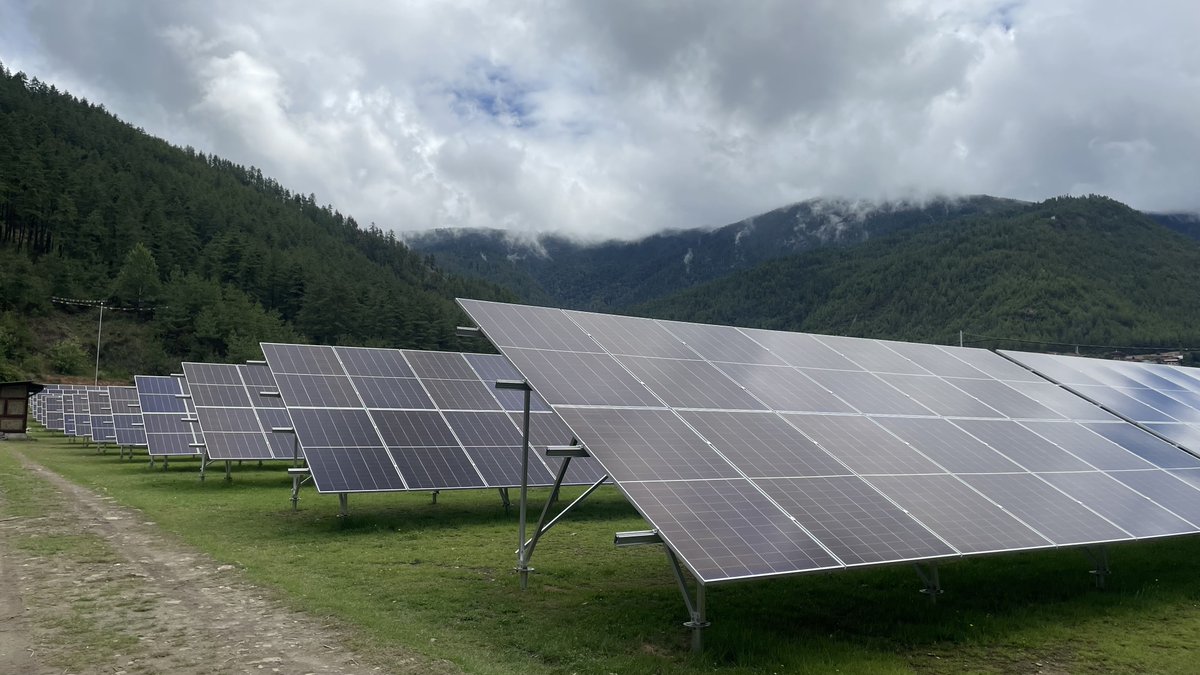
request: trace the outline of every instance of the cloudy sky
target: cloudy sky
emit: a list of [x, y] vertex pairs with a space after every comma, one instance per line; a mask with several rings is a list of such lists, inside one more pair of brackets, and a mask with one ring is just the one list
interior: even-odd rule
[[500, 227], [515, 231], [557, 230], [589, 237], [634, 237], [665, 228], [723, 225], [795, 201], [823, 195], [872, 200], [979, 193], [1033, 200], [1061, 194], [1104, 193], [1144, 210], [1200, 210], [1200, 2], [1103, 0], [916, 0], [882, 1], [799, 0], [357, 1], [0, 0], [0, 61], [95, 102], [155, 135], [251, 166], [360, 220], [398, 231], [465, 226]]

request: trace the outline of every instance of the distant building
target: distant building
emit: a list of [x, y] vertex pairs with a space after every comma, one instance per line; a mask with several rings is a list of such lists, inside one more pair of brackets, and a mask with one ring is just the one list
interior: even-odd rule
[[41, 391], [43, 386], [29, 381], [0, 383], [0, 436], [9, 434], [18, 435], [24, 435], [27, 429], [28, 403], [29, 397]]

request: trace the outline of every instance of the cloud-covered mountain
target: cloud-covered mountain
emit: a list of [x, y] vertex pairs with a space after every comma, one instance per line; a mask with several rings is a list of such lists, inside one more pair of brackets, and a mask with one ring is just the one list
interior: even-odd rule
[[515, 237], [502, 230], [435, 230], [409, 236], [405, 241], [414, 248], [433, 255], [444, 269], [506, 285], [528, 302], [594, 310], [618, 310], [722, 277], [773, 259], [824, 247], [855, 244], [893, 232], [974, 215], [1005, 213], [1020, 208], [1022, 202], [986, 196], [939, 198], [920, 203], [908, 202], [877, 203], [834, 199], [815, 199], [793, 204], [715, 229], [693, 229], [665, 232], [634, 241], [582, 242], [552, 233], [533, 237]]

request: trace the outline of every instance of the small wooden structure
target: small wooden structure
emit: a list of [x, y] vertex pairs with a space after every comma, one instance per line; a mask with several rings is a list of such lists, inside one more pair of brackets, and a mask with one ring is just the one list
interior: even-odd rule
[[28, 402], [29, 397], [43, 390], [43, 386], [30, 381], [0, 383], [0, 435], [7, 434], [25, 434], [27, 430]]

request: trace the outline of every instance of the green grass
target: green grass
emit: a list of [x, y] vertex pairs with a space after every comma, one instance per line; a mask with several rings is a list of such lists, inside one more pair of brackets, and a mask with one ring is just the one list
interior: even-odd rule
[[[353, 630], [355, 649], [380, 660], [401, 649], [449, 661], [472, 673], [692, 673], [767, 673], [1026, 672], [1041, 669], [1071, 672], [1190, 672], [1195, 670], [1194, 643], [1200, 632], [1200, 537], [1111, 547], [1113, 574], [1105, 591], [1093, 588], [1088, 558], [1073, 550], [974, 558], [942, 566], [945, 591], [935, 606], [916, 591], [920, 584], [911, 567], [902, 566], [709, 587], [706, 651], [694, 657], [682, 621], [688, 618], [661, 548], [614, 549], [612, 533], [646, 526], [613, 488], [603, 488], [538, 544], [529, 591], [521, 592], [513, 571], [517, 519], [503, 511], [495, 491], [442, 492], [435, 506], [427, 494], [350, 495], [350, 518], [337, 519], [337, 498], [304, 491], [299, 513], [290, 511], [289, 481], [281, 464], [235, 467], [233, 483], [225, 483], [219, 470], [200, 484], [195, 461], [177, 461], [165, 472], [63, 442], [57, 434], [37, 433], [38, 442], [16, 446], [51, 469], [146, 513], [147, 519], [278, 593], [293, 605]], [[534, 490], [533, 503], [540, 505], [547, 491]]]

